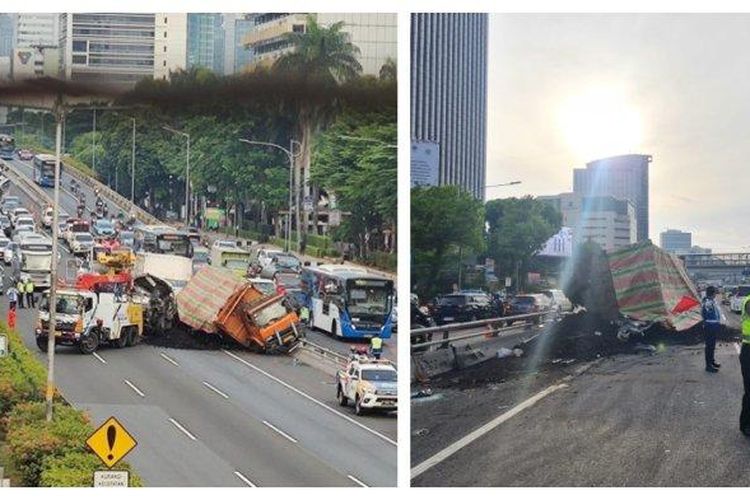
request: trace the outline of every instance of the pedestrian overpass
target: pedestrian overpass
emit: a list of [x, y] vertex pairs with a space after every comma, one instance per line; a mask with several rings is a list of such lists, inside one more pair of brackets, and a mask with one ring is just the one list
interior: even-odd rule
[[688, 272], [692, 276], [702, 276], [715, 279], [720, 278], [729, 281], [738, 282], [742, 282], [743, 278], [750, 277], [750, 252], [735, 253], [689, 254], [679, 256], [683, 261]]

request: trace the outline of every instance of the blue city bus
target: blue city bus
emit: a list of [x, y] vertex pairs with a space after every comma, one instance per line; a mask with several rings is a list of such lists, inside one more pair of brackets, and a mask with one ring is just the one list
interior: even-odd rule
[[[54, 155], [46, 154], [38, 154], [34, 156], [33, 162], [34, 180], [38, 185], [45, 187], [54, 187], [55, 181], [55, 166], [56, 158]], [[61, 173], [63, 167], [62, 162], [61, 162], [60, 167]]]
[[9, 135], [5, 134], [0, 134], [0, 158], [6, 160], [13, 160], [15, 156], [15, 141], [13, 137]]
[[305, 305], [310, 309], [310, 326], [342, 338], [370, 338], [376, 336], [386, 339], [391, 337], [393, 324], [394, 286], [393, 280], [370, 274], [360, 268], [345, 265], [328, 264], [303, 268], [301, 286]]

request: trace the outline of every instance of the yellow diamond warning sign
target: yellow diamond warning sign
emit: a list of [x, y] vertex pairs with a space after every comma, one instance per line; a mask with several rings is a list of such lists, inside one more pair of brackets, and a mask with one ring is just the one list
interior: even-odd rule
[[126, 430], [115, 417], [109, 417], [88, 439], [86, 443], [108, 468], [112, 468], [134, 448], [138, 444], [135, 440]]

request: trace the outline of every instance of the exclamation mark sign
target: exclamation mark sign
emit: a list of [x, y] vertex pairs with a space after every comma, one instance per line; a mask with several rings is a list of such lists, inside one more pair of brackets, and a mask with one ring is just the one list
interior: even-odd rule
[[117, 431], [115, 425], [110, 425], [107, 429], [107, 440], [110, 452], [111, 453], [107, 456], [108, 460], [113, 460], [114, 457], [112, 453], [113, 448], [116, 441], [116, 437]]

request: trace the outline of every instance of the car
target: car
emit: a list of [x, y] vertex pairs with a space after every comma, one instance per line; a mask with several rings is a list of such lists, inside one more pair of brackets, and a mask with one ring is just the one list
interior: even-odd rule
[[279, 272], [274, 275], [274, 281], [276, 285], [276, 291], [280, 294], [286, 294], [289, 300], [289, 305], [296, 310], [300, 309], [305, 300], [305, 295], [302, 290], [301, 274], [294, 272]]
[[250, 278], [248, 281], [258, 290], [265, 295], [269, 295], [274, 296], [277, 292], [277, 285], [273, 280], [261, 278]]
[[101, 237], [111, 237], [115, 236], [115, 229], [114, 225], [110, 219], [106, 219], [102, 218], [94, 221], [92, 225], [92, 232], [94, 236]]
[[549, 289], [551, 290], [542, 291], [542, 295], [543, 294], [549, 298], [551, 302], [551, 307], [559, 313], [568, 312], [572, 311], [573, 307], [571, 302], [565, 295], [562, 290], [556, 289]]
[[14, 227], [15, 227], [18, 217], [23, 216], [31, 216], [30, 212], [26, 208], [21, 206], [17, 206], [17, 207], [13, 209], [10, 213], [10, 219]]
[[279, 249], [263, 247], [260, 247], [254, 250], [254, 255], [252, 259], [253, 263], [258, 265], [259, 268], [262, 269], [272, 262], [273, 255], [283, 253], [283, 251]]
[[70, 246], [71, 252], [75, 255], [88, 254], [93, 250], [95, 243], [93, 236], [87, 232], [75, 232], [70, 241]]
[[190, 226], [180, 226], [180, 230], [187, 232], [189, 240], [195, 244], [193, 245], [200, 245], [201, 239], [200, 231], [198, 228]]
[[[510, 300], [510, 315], [514, 316], [548, 311], [552, 309], [552, 302], [546, 295], [539, 293], [541, 294], [523, 294], [517, 295]], [[512, 324], [514, 320], [510, 320], [508, 324]], [[537, 319], [533, 321], [539, 322], [541, 320]]]
[[0, 215], [0, 230], [5, 233], [6, 237], [10, 236], [10, 232], [12, 228], [9, 217], [7, 215], [1, 214]]
[[12, 241], [7, 244], [3, 250], [3, 260], [6, 265], [10, 265], [13, 261], [14, 257], [20, 255], [20, 246], [15, 242]]
[[237, 242], [230, 240], [217, 240], [215, 241], [214, 241], [211, 248], [236, 248], [238, 247]]
[[117, 237], [121, 245], [130, 248], [134, 248], [134, 232], [125, 230], [119, 232]]
[[19, 149], [17, 153], [19, 159], [25, 161], [29, 161], [33, 159], [34, 155], [33, 151], [32, 151], [28, 149]]
[[461, 322], [476, 321], [482, 319], [490, 318], [496, 315], [496, 310], [491, 297], [487, 294], [481, 291], [468, 291], [443, 295], [437, 298], [431, 312], [432, 317], [438, 325], [457, 322]]
[[735, 313], [739, 314], [741, 313], [742, 303], [747, 296], [750, 295], [750, 285], [739, 285], [736, 289], [730, 300], [730, 310]]
[[[43, 213], [41, 222], [42, 222], [43, 227], [50, 229], [52, 228], [52, 226], [54, 215], [54, 211], [53, 207], [46, 207]], [[59, 209], [58, 214], [58, 222], [67, 220], [70, 216], [65, 212]]]
[[7, 238], [3, 237], [0, 237], [0, 252], [4, 252], [5, 250], [11, 242], [11, 240]]
[[353, 402], [355, 414], [359, 416], [368, 411], [384, 411], [389, 412], [397, 410], [398, 397], [397, 392], [397, 370], [390, 361], [370, 359], [365, 356], [354, 356], [345, 369], [339, 370], [336, 375], [337, 397], [340, 406], [346, 407]]
[[207, 247], [200, 245], [193, 245], [193, 258], [192, 262], [194, 274], [201, 269], [209, 265], [209, 250]]
[[270, 254], [270, 261], [268, 264], [261, 266], [260, 277], [272, 279], [279, 273], [299, 273], [301, 270], [301, 262], [295, 255], [279, 251], [275, 253]]
[[2, 202], [0, 205], [0, 212], [5, 215], [9, 216], [12, 211], [16, 208], [20, 206], [20, 201], [19, 197], [7, 195], [2, 198]]

